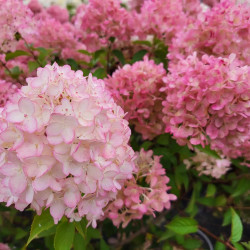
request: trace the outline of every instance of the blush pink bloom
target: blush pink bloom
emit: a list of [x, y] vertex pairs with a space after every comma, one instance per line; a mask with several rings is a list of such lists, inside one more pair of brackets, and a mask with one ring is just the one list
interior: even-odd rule
[[46, 66], [37, 70], [37, 77], [27, 78], [28, 86], [23, 86], [16, 96], [7, 103], [1, 113], [0, 134], [0, 202], [6, 202], [8, 206], [12, 204], [20, 211], [30, 205], [39, 215], [44, 208], [49, 208], [56, 224], [65, 215], [72, 221], [81, 219], [84, 215], [95, 228], [97, 222], [104, 214], [103, 210], [109, 201], [114, 199], [126, 180], [131, 178], [134, 170], [134, 152], [128, 145], [130, 131], [127, 121], [123, 119], [125, 112], [115, 103], [102, 80], [98, 80], [90, 75], [88, 79], [84, 78], [81, 71], [73, 72], [68, 65], [61, 67], [56, 64]]
[[231, 162], [230, 162], [229, 158], [223, 157], [225, 156], [220, 156], [221, 159], [218, 159], [203, 152], [195, 148], [195, 153], [197, 154], [189, 159], [184, 160], [184, 162], [188, 169], [193, 166], [199, 173], [199, 175], [209, 175], [217, 179], [221, 178], [221, 176], [226, 174], [230, 169]]
[[105, 0], [101, 1], [97, 0], [90, 0], [86, 5], [84, 4], [79, 6], [77, 12], [75, 19], [75, 26], [79, 28], [82, 35], [82, 40], [89, 50], [93, 51], [103, 46], [107, 46], [111, 37], [116, 38], [116, 43], [128, 42], [133, 34], [134, 30], [134, 25], [136, 25], [132, 14], [124, 8], [120, 6], [120, 0]]
[[164, 120], [166, 124], [166, 132], [172, 133], [177, 142], [182, 145], [188, 143], [189, 146], [199, 144], [203, 145], [210, 144], [212, 148], [221, 151], [222, 154], [233, 158], [241, 156], [249, 158], [249, 154], [250, 126], [250, 108], [249, 104], [250, 98], [250, 66], [241, 66], [241, 64], [236, 58], [235, 54], [231, 54], [228, 58], [218, 58], [206, 55], [199, 59], [195, 53], [185, 60], [181, 60], [178, 64], [173, 64], [170, 68], [170, 72], [164, 80], [166, 84], [165, 88], [162, 88], [166, 95], [166, 99], [163, 103], [164, 108], [163, 112], [165, 115]]
[[[168, 190], [172, 188], [168, 186], [169, 179], [166, 175], [165, 170], [160, 163], [160, 157], [156, 156], [152, 157], [153, 151], [145, 151], [142, 149], [137, 155], [135, 162], [136, 170], [132, 179], [125, 182], [124, 186], [118, 193], [116, 199], [109, 204], [105, 211], [105, 216], [111, 219], [114, 225], [118, 227], [122, 223], [122, 227], [126, 227], [131, 220], [136, 219], [141, 219], [145, 215], [154, 215], [155, 212], [161, 212], [165, 209], [170, 209], [172, 201], [178, 198], [174, 195], [168, 193]], [[146, 187], [141, 184], [145, 182], [147, 187]]]
[[18, 91], [18, 87], [14, 84], [10, 82], [7, 82], [3, 80], [0, 80], [0, 107], [3, 107], [12, 96]]
[[27, 6], [22, 3], [22, 1], [16, 0], [0, 0], [0, 7], [1, 5], [0, 12], [0, 51], [6, 52], [10, 51], [14, 51], [18, 42], [15, 36], [18, 32], [21, 36], [26, 37], [33, 33], [33, 28], [32, 13]]
[[166, 97], [163, 92], [158, 90], [165, 85], [162, 79], [166, 74], [166, 72], [162, 64], [156, 65], [153, 60], [149, 60], [146, 56], [143, 61], [139, 61], [132, 65], [126, 65], [122, 68], [115, 71], [112, 76], [105, 80], [107, 85], [111, 92], [114, 98], [124, 110], [127, 114], [126, 118], [127, 118], [131, 125], [134, 125], [137, 132], [141, 133], [144, 139], [151, 139], [160, 134], [164, 133], [164, 124], [162, 121], [163, 115], [161, 111], [162, 109], [162, 102]]
[[137, 30], [136, 34], [143, 39], [148, 35], [155, 35], [158, 39], [165, 40], [166, 44], [170, 44], [173, 37], [175, 37], [176, 33], [186, 25], [187, 19], [186, 15], [183, 8], [182, 0], [145, 0], [140, 10], [138, 17], [138, 25], [136, 26]]
[[248, 65], [250, 64], [250, 50], [249, 46], [250, 42], [250, 9], [248, 3], [239, 4], [236, 0], [222, 0], [221, 2], [205, 12], [200, 12], [197, 18], [181, 29], [179, 31], [169, 48], [169, 59], [174, 60], [186, 57], [196, 51], [198, 56], [201, 57], [205, 54], [226, 57], [232, 53], [236, 54], [237, 58], [243, 62], [243, 64]]

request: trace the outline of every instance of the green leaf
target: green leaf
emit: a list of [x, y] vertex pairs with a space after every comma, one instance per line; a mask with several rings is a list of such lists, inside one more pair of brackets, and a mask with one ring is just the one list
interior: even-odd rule
[[82, 69], [83, 73], [84, 76], [88, 76], [90, 72], [90, 70], [88, 69]]
[[93, 76], [98, 77], [96, 78], [101, 79], [105, 78], [106, 74], [106, 72], [104, 68], [98, 68], [98, 70], [97, 68], [93, 74]]
[[198, 224], [196, 220], [192, 218], [182, 217], [175, 217], [170, 223], [166, 225], [167, 228], [178, 234], [179, 234], [183, 235], [197, 232], [198, 228]]
[[17, 79], [21, 73], [20, 68], [17, 66], [13, 67], [10, 71], [11, 71], [11, 77], [15, 79]]
[[86, 235], [87, 231], [86, 228], [87, 227], [83, 228], [81, 222], [73, 222], [75, 223], [75, 227], [81, 236], [85, 239], [86, 239]]
[[232, 197], [234, 197], [234, 198], [241, 195], [245, 193], [249, 190], [250, 190], [250, 183], [248, 179], [241, 179], [238, 183], [236, 187], [237, 188], [232, 189], [235, 191], [232, 193]]
[[112, 52], [118, 59], [121, 63], [123, 65], [126, 63], [125, 60], [124, 56], [121, 50], [113, 50]]
[[143, 150], [147, 150], [154, 144], [150, 141], [146, 141], [142, 143], [144, 144], [141, 145], [141, 148], [145, 149]]
[[192, 238], [187, 238], [189, 239], [185, 239], [185, 241], [183, 245], [184, 248], [187, 249], [196, 249], [201, 248], [199, 247], [203, 244], [202, 243], [200, 240]]
[[157, 137], [157, 141], [156, 142], [161, 145], [166, 146], [169, 144], [170, 140], [170, 135], [168, 134], [163, 134]]
[[39, 60], [39, 62], [42, 66], [43, 68], [47, 63], [46, 58], [51, 54], [53, 50], [51, 49], [46, 49], [42, 47], [38, 47], [40, 48], [35, 48], [35, 50], [39, 51], [38, 62]]
[[136, 40], [138, 41], [133, 41], [133, 44], [138, 45], [136, 44], [141, 45], [145, 45], [149, 47], [152, 47], [152, 45], [150, 41], [144, 40]]
[[241, 243], [246, 249], [250, 250], [250, 241], [248, 242], [241, 242]]
[[74, 250], [87, 250], [86, 245], [86, 243], [83, 238], [79, 233], [77, 233], [75, 234], [74, 243]]
[[79, 52], [86, 55], [91, 56], [92, 54], [86, 50], [78, 50], [78, 52]]
[[31, 56], [31, 54], [25, 51], [19, 50], [14, 51], [16, 52], [10, 52], [6, 54], [5, 60], [8, 61], [17, 57], [22, 56]]
[[101, 235], [99, 230], [97, 229], [95, 229], [91, 227], [89, 227], [87, 231], [87, 242], [88, 242], [92, 239], [101, 239]]
[[243, 229], [242, 223], [240, 218], [233, 208], [230, 208], [231, 210], [232, 219], [231, 234], [230, 238], [231, 242], [235, 243], [239, 241], [240, 241], [241, 237], [242, 237]]
[[72, 70], [76, 70], [75, 71], [79, 69], [78, 64], [74, 59], [70, 58], [65, 61], [70, 65]]
[[44, 211], [43, 211], [41, 215], [40, 216], [36, 215], [32, 223], [31, 228], [30, 235], [29, 237], [26, 245], [27, 245], [42, 232], [49, 229], [50, 228], [54, 225], [54, 223], [53, 219], [50, 214], [49, 209], [48, 209]]
[[232, 220], [232, 217], [231, 210], [229, 209], [224, 213], [222, 226], [226, 226], [230, 224]]
[[164, 241], [168, 239], [173, 237], [174, 235], [175, 237], [175, 233], [172, 231], [171, 230], [167, 230], [167, 231], [163, 233], [158, 241], [160, 241], [158, 242]]
[[30, 73], [37, 69], [37, 68], [41, 66], [35, 61], [29, 61], [28, 64], [29, 71]]
[[235, 243], [237, 242], [233, 243], [234, 247], [238, 250], [244, 250], [244, 247], [239, 243]]
[[216, 192], [216, 186], [214, 184], [210, 184], [207, 186], [206, 197], [214, 197], [214, 196]]
[[100, 250], [110, 250], [110, 248], [107, 244], [103, 239], [101, 239], [100, 244]]
[[200, 146], [202, 145], [198, 145], [194, 147], [198, 148], [201, 152], [203, 152], [217, 159], [220, 159], [220, 157], [217, 153], [217, 152], [211, 149], [210, 148], [208, 145], [204, 147]]
[[57, 226], [56, 234], [55, 235], [54, 244], [55, 250], [70, 250], [74, 240], [75, 228], [74, 223], [64, 222], [63, 222]]
[[215, 250], [226, 250], [226, 246], [222, 243], [218, 241], [217, 241], [215, 245]]
[[134, 55], [131, 62], [132, 62], [132, 64], [143, 59], [143, 58], [147, 53], [149, 51], [145, 50], [141, 50], [136, 53]]

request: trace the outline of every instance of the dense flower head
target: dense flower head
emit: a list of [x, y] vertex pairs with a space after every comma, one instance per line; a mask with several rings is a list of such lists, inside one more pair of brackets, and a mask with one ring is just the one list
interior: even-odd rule
[[103, 209], [111, 199], [115, 198], [117, 191], [121, 189], [125, 180], [132, 177], [134, 152], [128, 145], [130, 131], [127, 121], [123, 119], [124, 113], [122, 109], [116, 105], [110, 94], [105, 88], [104, 82], [91, 77], [91, 74], [87, 79], [83, 77], [82, 71], [72, 71], [68, 65], [60, 67], [55, 63], [37, 70], [37, 77], [27, 78], [28, 86], [24, 86], [16, 96], [7, 103], [1, 114], [0, 131], [0, 202], [6, 202], [7, 206], [14, 204], [17, 210], [22, 210], [29, 205], [39, 213], [45, 208], [49, 208], [56, 224], [65, 215], [72, 220], [79, 220], [85, 215], [87, 219], [95, 228], [96, 222], [103, 214]]
[[199, 175], [207, 175], [212, 176], [212, 177], [217, 179], [221, 178], [221, 176], [227, 173], [230, 169], [231, 162], [230, 162], [229, 158], [220, 155], [220, 159], [218, 159], [205, 153], [201, 151], [196, 148], [195, 151], [195, 156], [194, 156], [189, 159], [185, 159], [184, 162], [188, 169], [193, 166], [199, 173]]
[[0, 108], [4, 107], [8, 100], [16, 93], [18, 89], [17, 85], [14, 84], [10, 82], [6, 82], [5, 80], [0, 80]]
[[166, 99], [163, 103], [164, 108], [163, 111], [165, 115], [164, 120], [166, 124], [166, 132], [171, 132], [178, 142], [182, 145], [186, 143], [195, 145], [200, 144], [204, 145], [210, 143], [213, 149], [219, 149], [223, 154], [231, 157], [246, 156], [247, 151], [249, 151], [250, 129], [250, 67], [241, 65], [235, 58], [235, 54], [231, 54], [228, 58], [217, 58], [212, 56], [204, 55], [200, 60], [195, 53], [185, 60], [181, 60], [178, 64], [170, 66], [170, 73], [164, 79], [166, 86], [161, 90], [166, 92]]
[[99, 46], [105, 46], [109, 43], [109, 39], [112, 37], [121, 42], [126, 41], [130, 41], [131, 36], [133, 33], [134, 26], [135, 24], [132, 17], [131, 13], [124, 8], [120, 6], [120, 0], [101, 0], [103, 1], [95, 0], [90, 0], [88, 4], [80, 6], [79, 7], [76, 18], [78, 25], [80, 24], [83, 35], [83, 42], [87, 44], [91, 43], [99, 43]]
[[162, 39], [168, 44], [170, 44], [172, 39], [176, 34], [186, 23], [186, 16], [183, 9], [182, 0], [168, 0], [170, 1], [162, 0], [148, 0], [143, 3], [140, 11], [139, 18], [140, 25], [137, 26], [138, 30], [137, 29], [137, 34], [141, 37], [148, 35], [155, 35], [157, 38]]
[[[57, 6], [52, 6], [46, 9], [40, 8], [40, 10], [35, 10], [39, 8], [37, 5], [37, 8], [33, 7], [34, 15], [34, 21], [36, 24], [36, 34], [27, 38], [26, 40], [29, 44], [33, 44], [34, 47], [39, 47], [50, 48], [57, 52], [61, 57], [65, 59], [69, 58], [73, 58], [77, 60], [83, 59], [87, 60], [87, 56], [81, 54], [76, 50], [86, 49], [85, 45], [79, 41], [79, 36], [77, 31], [73, 24], [69, 22], [69, 18], [67, 10], [61, 8]], [[35, 1], [33, 0], [30, 4], [31, 4]]]
[[250, 64], [250, 50], [249, 46], [250, 42], [250, 9], [247, 3], [237, 4], [235, 0], [225, 0], [208, 10], [199, 14], [196, 21], [191, 22], [178, 32], [169, 49], [170, 52], [169, 59], [176, 59], [184, 58], [195, 51], [201, 56], [205, 54], [219, 56], [229, 56], [232, 52], [237, 55], [238, 59], [242, 60], [244, 64]]
[[134, 219], [141, 219], [145, 215], [154, 215], [155, 212], [161, 212], [165, 209], [170, 209], [171, 205], [171, 201], [176, 200], [176, 196], [167, 192], [171, 187], [168, 186], [169, 179], [166, 175], [165, 170], [161, 165], [159, 156], [152, 157], [153, 153], [152, 151], [145, 151], [142, 149], [137, 155], [135, 162], [136, 170], [132, 179], [125, 182], [124, 186], [118, 193], [116, 199], [107, 206], [105, 213], [106, 217], [110, 218], [114, 225], [118, 227], [122, 223], [122, 227], [126, 227], [129, 222]]
[[1, 5], [0, 12], [0, 51], [6, 52], [10, 51], [14, 51], [16, 48], [18, 38], [15, 37], [18, 32], [21, 36], [25, 37], [33, 32], [32, 27], [32, 12], [24, 5], [23, 5], [22, 1], [16, 0], [0, 0], [0, 7]]
[[162, 111], [162, 102], [165, 98], [165, 94], [158, 90], [165, 85], [162, 79], [166, 74], [163, 64], [156, 65], [153, 60], [149, 60], [146, 56], [143, 61], [139, 61], [131, 65], [126, 65], [122, 68], [115, 71], [112, 76], [105, 80], [114, 98], [127, 114], [126, 118], [129, 120], [130, 124], [135, 126], [135, 130], [143, 135], [143, 139], [151, 139], [160, 134], [164, 133], [164, 124], [162, 121], [163, 116]]

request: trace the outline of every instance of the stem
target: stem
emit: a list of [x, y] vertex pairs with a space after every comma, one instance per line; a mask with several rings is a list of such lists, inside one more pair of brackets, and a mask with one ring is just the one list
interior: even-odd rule
[[235, 250], [237, 249], [235, 248], [228, 242], [224, 241], [209, 231], [205, 228], [199, 225], [199, 227], [198, 225], [199, 229], [205, 233], [213, 238], [217, 241], [221, 242], [222, 243], [227, 247], [230, 249]]
[[28, 44], [26, 40], [22, 37], [23, 41], [24, 41], [26, 46], [28, 50], [31, 54], [33, 58], [39, 65], [40, 66], [42, 67], [42, 65], [37, 59], [37, 57], [31, 49], [30, 49]]

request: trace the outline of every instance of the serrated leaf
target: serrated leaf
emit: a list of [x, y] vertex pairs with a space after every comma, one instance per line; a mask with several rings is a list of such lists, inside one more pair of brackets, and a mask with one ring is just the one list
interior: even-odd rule
[[74, 59], [70, 58], [66, 60], [67, 64], [69, 64], [70, 65], [72, 70], [78, 70], [79, 66], [78, 68], [78, 64]]
[[17, 79], [21, 73], [21, 71], [19, 67], [17, 66], [14, 67], [10, 69], [11, 73], [11, 77], [15, 79]]
[[133, 44], [138, 45], [136, 44], [141, 45], [145, 45], [149, 47], [152, 47], [152, 45], [150, 41], [144, 40], [136, 40], [138, 41], [133, 41]]
[[230, 224], [232, 219], [232, 217], [231, 210], [229, 209], [224, 213], [222, 226], [226, 226]]
[[100, 244], [100, 250], [110, 250], [110, 248], [107, 244], [103, 239], [101, 239]]
[[170, 140], [170, 135], [168, 134], [163, 134], [159, 136], [158, 135], [156, 142], [161, 145], [164, 145], [165, 146], [169, 144]]
[[217, 152], [211, 149], [210, 148], [208, 145], [204, 147], [200, 146], [202, 145], [198, 145], [194, 147], [198, 148], [201, 152], [203, 152], [217, 159], [221, 159], [219, 155], [218, 156]]
[[16, 52], [10, 52], [6, 54], [5, 60], [8, 61], [17, 57], [22, 56], [31, 56], [31, 54], [25, 51], [19, 50], [14, 51]]
[[215, 250], [226, 250], [226, 246], [222, 243], [218, 241], [217, 241], [215, 245]]
[[29, 61], [28, 64], [28, 68], [30, 73], [37, 69], [37, 68], [41, 66], [35, 61]]
[[53, 219], [50, 214], [49, 210], [48, 209], [44, 211], [43, 211], [41, 215], [40, 216], [36, 215], [32, 223], [31, 228], [30, 235], [29, 237], [26, 245], [27, 245], [42, 232], [49, 229], [50, 228], [54, 225], [54, 223]]
[[213, 184], [209, 184], [207, 187], [206, 193], [206, 197], [214, 197], [214, 196], [216, 192], [216, 186]]
[[147, 53], [149, 51], [145, 50], [141, 50], [136, 53], [134, 55], [131, 62], [134, 63], [143, 59], [143, 58]]
[[86, 228], [83, 228], [81, 224], [81, 222], [73, 222], [75, 223], [75, 227], [81, 236], [85, 239], [86, 239]]
[[232, 193], [232, 197], [234, 197], [234, 198], [243, 194], [249, 190], [250, 190], [250, 184], [249, 180], [245, 179], [241, 179], [238, 183], [236, 187], [235, 189], [234, 187], [234, 192]]
[[235, 243], [237, 242], [233, 243], [234, 247], [238, 250], [244, 250], [244, 247], [239, 243]]
[[170, 223], [166, 225], [167, 228], [178, 234], [179, 234], [183, 235], [197, 232], [198, 228], [198, 224], [196, 220], [192, 218], [182, 217], [175, 217]]
[[185, 239], [185, 241], [183, 245], [184, 248], [187, 249], [193, 249], [191, 250], [195, 249], [198, 249], [202, 244], [202, 242], [200, 240], [192, 238], [187, 238], [189, 239]]
[[143, 142], [143, 143], [140, 147], [144, 149], [145, 150], [147, 150], [154, 144], [150, 141], [147, 141]]
[[121, 50], [113, 50], [112, 52], [118, 59], [121, 63], [123, 65], [126, 63], [125, 60], [124, 56]]
[[242, 245], [248, 250], [250, 250], [250, 241], [248, 242], [241, 242]]
[[97, 77], [98, 79], [102, 79], [106, 76], [106, 72], [104, 68], [98, 68], [98, 70], [97, 68], [93, 74], [93, 76]]
[[73, 244], [75, 232], [75, 228], [74, 223], [64, 222], [63, 222], [57, 226], [54, 242], [54, 244], [55, 250], [67, 250], [71, 249], [72, 244]]
[[243, 230], [243, 226], [240, 218], [233, 208], [230, 208], [232, 217], [231, 235], [230, 238], [231, 242], [235, 243], [239, 241], [240, 241], [240, 240], [242, 236]]
[[163, 233], [158, 241], [159, 242], [164, 241], [176, 235], [175, 234], [173, 231], [169, 230], [167, 230], [167, 231]]
[[75, 234], [74, 243], [74, 250], [86, 250], [86, 243], [83, 238], [79, 233], [77, 233]]
[[79, 52], [86, 55], [91, 56], [92, 54], [86, 50], [78, 50], [78, 52]]

